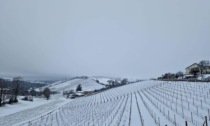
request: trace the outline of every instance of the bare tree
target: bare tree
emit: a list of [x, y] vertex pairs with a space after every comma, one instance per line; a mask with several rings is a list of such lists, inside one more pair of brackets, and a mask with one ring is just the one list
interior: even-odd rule
[[198, 63], [202, 66], [210, 66], [210, 61], [206, 60], [203, 60]]
[[181, 71], [180, 71], [176, 73], [176, 76], [177, 78], [182, 77], [183, 80], [184, 73]]
[[5, 83], [4, 79], [1, 79], [0, 77], [0, 105], [1, 107], [3, 102], [4, 104], [4, 97], [5, 87]]
[[43, 90], [43, 94], [47, 99], [47, 101], [50, 97], [51, 92], [49, 88], [47, 87]]
[[206, 60], [203, 60], [199, 62], [201, 73], [202, 74], [204, 74], [205, 68], [208, 66], [210, 66], [210, 61]]
[[20, 86], [22, 79], [21, 77], [16, 77], [14, 78], [13, 79], [13, 87], [14, 85], [13, 90], [14, 92], [13, 93], [14, 97], [11, 99], [15, 100], [12, 102], [18, 102], [17, 97], [20, 91], [20, 88], [21, 84]]

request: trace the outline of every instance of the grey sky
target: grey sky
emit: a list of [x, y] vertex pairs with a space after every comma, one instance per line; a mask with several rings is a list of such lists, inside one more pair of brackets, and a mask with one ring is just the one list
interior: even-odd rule
[[122, 77], [138, 77], [143, 78], [152, 77], [156, 77], [166, 72], [176, 72], [183, 69], [192, 63], [197, 62], [203, 59], [210, 60], [210, 0], [102, 0], [32, 0], [0, 0], [0, 73], [44, 74], [69, 75], [98, 75]]

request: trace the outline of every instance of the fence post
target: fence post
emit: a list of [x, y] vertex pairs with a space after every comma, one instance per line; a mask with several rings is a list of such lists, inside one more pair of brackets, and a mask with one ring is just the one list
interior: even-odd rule
[[185, 126], [188, 126], [188, 124], [186, 120], [185, 122]]
[[208, 112], [209, 122], [210, 120], [210, 112], [208, 108]]
[[203, 108], [202, 101], [203, 100], [199, 100], [201, 101], [201, 108]]
[[158, 116], [159, 126], [160, 126], [160, 118]]
[[205, 116], [205, 118], [206, 126], [208, 126], [207, 116]]
[[184, 114], [183, 105], [182, 108], [182, 116], [184, 119]]
[[174, 113], [174, 122], [175, 126], [177, 126], [176, 123], [176, 117]]
[[169, 109], [168, 112], [168, 117], [170, 121]]
[[196, 106], [197, 112], [197, 116], [198, 114], [198, 106]]
[[191, 111], [191, 120], [193, 124], [193, 115]]

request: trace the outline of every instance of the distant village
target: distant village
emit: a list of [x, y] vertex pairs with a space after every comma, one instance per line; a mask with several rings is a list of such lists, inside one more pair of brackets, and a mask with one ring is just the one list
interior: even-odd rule
[[206, 82], [210, 82], [210, 61], [208, 60], [203, 60], [198, 63], [194, 63], [186, 67], [184, 72], [180, 71], [176, 73], [169, 73], [171, 72], [163, 74], [161, 77], [158, 77], [158, 80], [168, 80], [189, 81], [197, 81]]

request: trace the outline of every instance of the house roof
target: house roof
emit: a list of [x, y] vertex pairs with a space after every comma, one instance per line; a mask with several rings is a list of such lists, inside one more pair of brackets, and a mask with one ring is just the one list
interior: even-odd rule
[[193, 63], [193, 64], [185, 68], [187, 69], [194, 65], [196, 65], [200, 66], [201, 65], [197, 63]]

